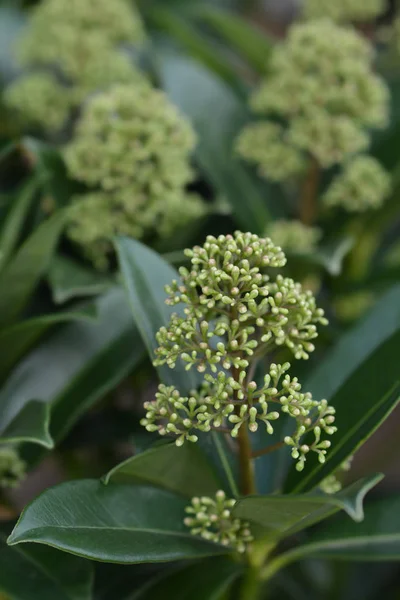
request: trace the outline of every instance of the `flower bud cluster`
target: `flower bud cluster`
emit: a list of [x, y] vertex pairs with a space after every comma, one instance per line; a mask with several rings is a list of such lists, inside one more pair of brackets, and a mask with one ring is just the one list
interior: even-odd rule
[[316, 249], [317, 244], [323, 235], [319, 228], [305, 225], [300, 221], [296, 220], [278, 220], [271, 223], [267, 230], [267, 233], [274, 243], [282, 247], [287, 252], [306, 254], [311, 253]]
[[319, 487], [324, 493], [329, 494], [334, 494], [338, 492], [342, 489], [342, 485], [341, 481], [337, 478], [337, 474], [350, 471], [353, 458], [353, 456], [351, 456], [341, 464], [335, 473], [328, 476], [320, 483]]
[[[346, 160], [349, 156], [367, 149], [370, 139], [368, 128], [384, 128], [388, 123], [389, 101], [389, 92], [385, 82], [372, 70], [373, 48], [364, 38], [351, 28], [341, 27], [327, 19], [313, 21], [292, 26], [285, 42], [274, 51], [270, 63], [270, 73], [252, 98], [252, 108], [259, 114], [265, 116], [270, 120], [248, 126], [239, 137], [238, 148], [243, 157], [258, 165], [263, 174], [274, 180], [284, 180], [291, 174], [296, 174], [311, 155], [324, 168], [329, 168]], [[288, 160], [288, 168], [277, 163], [283, 157]], [[276, 125], [275, 120], [285, 121], [286, 125]], [[259, 148], [264, 139], [266, 146]]]
[[0, 447], [0, 487], [9, 488], [14, 488], [18, 486], [26, 475], [26, 464], [20, 457], [18, 453], [14, 448], [8, 447]]
[[314, 296], [292, 280], [279, 274], [272, 280], [268, 270], [285, 266], [286, 259], [280, 247], [274, 245], [271, 240], [248, 233], [237, 232], [232, 236], [208, 236], [204, 245], [185, 252], [191, 260], [190, 269], [180, 268], [181, 282], [174, 281], [166, 288], [169, 306], [185, 303], [183, 318], [174, 313], [168, 326], [160, 329], [157, 335], [158, 347], [154, 365], [167, 365], [173, 369], [181, 359], [188, 369], [194, 367], [205, 376], [203, 386], [186, 397], [177, 388], [160, 385], [156, 399], [145, 404], [146, 414], [141, 424], [149, 431], [176, 435], [178, 447], [186, 441], [197, 442], [196, 431], [222, 430], [236, 438], [243, 426], [253, 433], [262, 425], [269, 434], [273, 433], [273, 422], [284, 413], [295, 420], [295, 433], [284, 441], [293, 448], [292, 454], [302, 466], [306, 452], [303, 437], [311, 431], [315, 433], [315, 441], [308, 449], [323, 457], [330, 443], [320, 439], [322, 431], [329, 435], [335, 432], [333, 410], [325, 401], [316, 402], [309, 393], [303, 393], [299, 381], [287, 374], [290, 364], [278, 365], [272, 364], [262, 386], [254, 382], [251, 374], [252, 362], [278, 347], [285, 346], [291, 351], [296, 359], [305, 359], [314, 350], [313, 339], [317, 337], [317, 323], [327, 324], [323, 311], [316, 307]]
[[249, 524], [233, 517], [232, 510], [237, 501], [233, 499], [227, 499], [224, 492], [221, 490], [216, 493], [215, 498], [205, 497], [194, 497], [190, 506], [185, 509], [189, 516], [184, 519], [184, 524], [190, 528], [192, 534], [200, 536], [205, 539], [226, 546], [231, 547], [240, 553], [244, 553], [248, 545], [254, 539], [251, 532]]
[[195, 144], [195, 136], [191, 126], [168, 100], [164, 93], [153, 88], [144, 80], [139, 84], [117, 85], [107, 92], [98, 95], [87, 103], [78, 122], [73, 140], [67, 145], [64, 155], [70, 175], [95, 190], [88, 194], [77, 197], [69, 212], [70, 219], [69, 236], [83, 247], [88, 257], [100, 268], [108, 265], [107, 255], [111, 248], [110, 239], [114, 234], [123, 234], [138, 238], [157, 233], [162, 236], [169, 235], [174, 229], [203, 214], [205, 209], [199, 197], [186, 193], [186, 186], [192, 180], [193, 174], [190, 164], [190, 154]]
[[365, 156], [361, 155], [353, 158], [344, 167], [343, 171], [334, 180], [323, 196], [323, 201], [325, 205], [330, 207], [339, 206], [351, 212], [362, 212], [368, 210], [380, 208], [390, 192], [391, 186], [390, 174], [383, 168], [377, 160], [369, 156]]
[[359, 22], [367, 22], [373, 20], [384, 12], [386, 8], [386, 0], [305, 0], [303, 12], [306, 19], [310, 19], [329, 18], [337, 22], [344, 22], [348, 21]]
[[[134, 7], [126, 0], [44, 0], [32, 12], [32, 17], [19, 45], [19, 55], [22, 65], [36, 71], [32, 74], [27, 74], [13, 83], [6, 97], [7, 104], [21, 113], [23, 117], [51, 132], [59, 130], [73, 109], [79, 106], [88, 95], [116, 83], [136, 82], [143, 77], [136, 69], [128, 55], [122, 52], [119, 46], [123, 44], [141, 44], [145, 38], [141, 20]], [[44, 103], [39, 102], [43, 94]]]

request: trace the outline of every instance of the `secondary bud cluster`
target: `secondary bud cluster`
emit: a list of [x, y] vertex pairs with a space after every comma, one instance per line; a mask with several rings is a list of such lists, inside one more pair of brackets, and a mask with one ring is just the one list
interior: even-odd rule
[[5, 95], [6, 103], [11, 107], [17, 109], [26, 120], [51, 132], [58, 131], [66, 121], [71, 111], [77, 108], [88, 95], [116, 83], [136, 82], [143, 77], [133, 65], [129, 56], [120, 49], [121, 44], [138, 45], [144, 41], [144, 32], [141, 20], [131, 3], [124, 0], [43, 0], [32, 12], [32, 16], [19, 44], [19, 57], [22, 65], [34, 71], [23, 76], [10, 86]]
[[334, 494], [338, 492], [342, 489], [342, 482], [338, 479], [337, 475], [343, 473], [350, 471], [352, 462], [353, 460], [353, 456], [351, 456], [341, 464], [334, 474], [332, 474], [327, 477], [320, 483], [319, 487], [324, 493], [329, 494]]
[[190, 506], [185, 509], [189, 516], [184, 519], [184, 524], [189, 527], [193, 535], [198, 535], [207, 540], [227, 546], [231, 547], [240, 553], [246, 552], [247, 545], [253, 541], [253, 537], [248, 523], [242, 521], [232, 516], [232, 509], [236, 502], [234, 499], [227, 499], [224, 492], [221, 490], [216, 493], [215, 499], [209, 497], [193, 498]]
[[17, 451], [11, 447], [0, 447], [0, 487], [9, 488], [14, 488], [18, 486], [26, 475], [26, 464], [20, 457]]
[[242, 156], [259, 167], [261, 174], [275, 180], [284, 180], [302, 171], [311, 157], [323, 168], [329, 168], [343, 162], [353, 155], [366, 149], [370, 141], [369, 128], [383, 128], [388, 124], [389, 101], [389, 91], [383, 80], [373, 72], [372, 64], [374, 53], [371, 44], [351, 28], [337, 25], [328, 19], [322, 19], [292, 26], [286, 39], [273, 53], [269, 64], [270, 72], [253, 96], [251, 103], [255, 112], [265, 117], [269, 120], [253, 124], [244, 130], [238, 141], [238, 150]]
[[309, 448], [323, 457], [330, 443], [320, 440], [321, 433], [334, 434], [334, 410], [324, 402], [315, 401], [310, 394], [302, 392], [297, 378], [291, 378], [287, 372], [291, 364], [271, 365], [262, 385], [252, 380], [252, 362], [284, 345], [297, 359], [306, 359], [314, 349], [313, 341], [317, 336], [317, 324], [327, 324], [323, 310], [317, 308], [314, 296], [292, 280], [281, 275], [271, 278], [270, 271], [286, 265], [286, 259], [280, 247], [274, 245], [271, 240], [248, 233], [237, 232], [232, 236], [208, 236], [203, 247], [196, 247], [185, 252], [191, 261], [191, 267], [180, 269], [181, 280], [172, 282], [166, 289], [169, 294], [167, 303], [172, 306], [184, 303], [184, 317], [173, 314], [167, 327], [162, 327], [158, 333], [155, 365], [165, 365], [174, 368], [178, 361], [183, 361], [187, 369], [195, 368], [205, 376], [203, 386], [184, 397], [177, 388], [160, 385], [156, 399], [145, 404], [146, 416], [141, 422], [148, 430], [177, 436], [177, 445], [181, 445], [186, 441], [197, 442], [196, 431], [224, 430], [236, 439], [242, 426], [255, 433], [260, 425], [269, 433], [273, 434], [273, 422], [284, 413], [295, 420], [295, 433], [284, 441], [293, 447], [293, 456], [303, 465], [305, 456], [304, 436], [314, 430], [315, 440]]
[[275, 243], [282, 247], [286, 252], [290, 252], [304, 254], [312, 253], [316, 248], [317, 244], [323, 235], [319, 228], [305, 225], [300, 221], [296, 220], [278, 220], [272, 222], [267, 229], [267, 233]]
[[95, 188], [92, 192], [76, 197], [69, 212], [70, 224], [68, 231], [71, 239], [82, 246], [86, 254], [99, 269], [108, 265], [107, 255], [111, 249], [111, 238], [118, 233], [138, 238], [156, 234], [163, 236], [169, 235], [178, 227], [203, 214], [204, 206], [199, 197], [186, 193], [186, 185], [194, 178], [190, 163], [190, 156], [195, 144], [195, 135], [190, 124], [169, 101], [163, 92], [153, 88], [144, 80], [138, 84], [117, 85], [107, 92], [98, 95], [87, 103], [77, 124], [73, 140], [67, 146], [64, 153], [70, 175], [90, 187]]

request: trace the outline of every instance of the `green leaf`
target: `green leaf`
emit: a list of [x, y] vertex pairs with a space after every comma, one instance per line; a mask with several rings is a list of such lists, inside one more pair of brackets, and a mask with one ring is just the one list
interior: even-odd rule
[[0, 596], [12, 600], [91, 600], [91, 594], [93, 574], [90, 562], [55, 550], [51, 548], [41, 547], [37, 545], [14, 547], [7, 546], [4, 534], [0, 534]]
[[0, 274], [0, 288], [2, 292], [0, 298], [0, 325], [10, 324], [17, 319], [29, 301], [30, 297], [47, 268], [64, 225], [64, 213], [59, 211], [46, 221], [42, 223], [21, 247], [16, 255], [3, 269]]
[[163, 444], [131, 458], [112, 469], [104, 478], [105, 483], [118, 483], [141, 482], [163, 488], [190, 498], [197, 495], [212, 496], [220, 487], [214, 473], [197, 446], [186, 444], [180, 448], [173, 444]]
[[113, 284], [111, 279], [93, 270], [88, 269], [68, 258], [58, 255], [56, 255], [51, 263], [47, 278], [52, 291], [53, 300], [57, 304], [62, 304], [73, 299], [91, 296], [97, 296], [107, 291]]
[[374, 561], [393, 561], [398, 562], [400, 558], [400, 500], [399, 496], [370, 503], [366, 508], [364, 522], [356, 523], [340, 518], [336, 519], [310, 536], [307, 544], [298, 547], [278, 557], [271, 566], [273, 569], [282, 568], [295, 561], [307, 558], [329, 558], [337, 560]]
[[240, 131], [248, 121], [248, 112], [246, 107], [225, 84], [199, 65], [184, 58], [178, 57], [163, 49], [159, 56], [160, 74], [163, 86], [173, 101], [192, 122], [199, 138], [196, 154], [197, 160], [205, 175], [218, 193], [224, 197], [229, 203], [239, 226], [244, 230], [248, 230], [258, 234], [263, 234], [270, 219], [270, 210], [277, 206], [280, 211], [277, 195], [274, 190], [274, 202], [268, 207], [268, 198], [272, 198], [271, 188], [267, 184], [263, 185], [251, 174], [239, 158], [235, 156], [234, 147], [235, 141]]
[[228, 54], [223, 52], [220, 47], [213, 42], [214, 41], [203, 33], [186, 18], [182, 18], [174, 11], [158, 7], [150, 11], [148, 16], [151, 24], [164, 33], [165, 32], [173, 38], [195, 59], [199, 61], [233, 87], [243, 91], [243, 85], [231, 63], [228, 58]]
[[30, 206], [38, 188], [38, 180], [34, 177], [26, 183], [13, 201], [10, 209], [2, 225], [0, 236], [0, 270], [7, 263], [16, 247]]
[[224, 595], [243, 572], [243, 565], [223, 557], [216, 557], [177, 569], [172, 573], [164, 574], [147, 582], [142, 588], [125, 598], [123, 600], [153, 600], [157, 599], [168, 600], [222, 600]]
[[322, 465], [312, 457], [307, 462], [305, 471], [300, 474], [292, 468], [286, 483], [286, 491], [295, 492], [305, 491], [317, 486], [319, 482], [336, 469], [345, 459], [359, 448], [391, 413], [398, 403], [400, 395], [398, 364], [394, 358], [400, 354], [400, 286], [397, 286], [381, 299], [367, 317], [342, 337], [325, 360], [321, 362], [304, 386], [304, 390], [312, 392], [316, 399], [326, 398], [336, 409], [336, 423], [339, 431], [332, 437], [332, 446], [327, 455], [326, 463]]
[[262, 32], [262, 31], [247, 21], [231, 12], [208, 5], [194, 6], [193, 14], [208, 25], [226, 42], [259, 73], [264, 73], [267, 67], [273, 44]]
[[0, 382], [3, 382], [6, 377], [17, 363], [38, 341], [42, 337], [53, 327], [65, 323], [84, 320], [91, 320], [95, 315], [94, 307], [89, 305], [80, 311], [57, 313], [27, 320], [7, 328], [0, 330]]
[[278, 540], [293, 534], [331, 516], [339, 510], [344, 510], [354, 521], [359, 522], [364, 519], [363, 501], [366, 494], [383, 479], [383, 475], [374, 475], [356, 482], [337, 494], [331, 495], [320, 493], [293, 495], [250, 496], [238, 501], [234, 508], [234, 516], [261, 525], [269, 540]]
[[49, 449], [53, 448], [54, 444], [49, 432], [50, 418], [50, 407], [42, 402], [34, 401], [30, 401], [4, 429], [0, 413], [0, 439], [1, 443], [7, 442], [11, 443], [31, 442]]
[[183, 524], [184, 512], [187, 501], [170, 493], [150, 487], [114, 484], [106, 486], [99, 482], [91, 480], [82, 480], [62, 484], [44, 492], [24, 510], [8, 541], [12, 545], [24, 542], [36, 542], [46, 544], [90, 559], [128, 564], [147, 562], [163, 562], [229, 553], [227, 549], [191, 535]]
[[[131, 308], [135, 321], [150, 354], [154, 358], [154, 351], [158, 346], [155, 336], [160, 327], [168, 324], [172, 312], [179, 313], [179, 307], [170, 307], [165, 304], [167, 295], [163, 287], [174, 279], [179, 280], [179, 273], [156, 253], [139, 242], [128, 238], [118, 238], [116, 242], [116, 248], [124, 284], [128, 293]], [[166, 366], [158, 368], [161, 380], [168, 385], [175, 385], [184, 393], [196, 387], [199, 379], [194, 371], [186, 371], [183, 366], [178, 365], [173, 370]]]
[[[69, 324], [57, 331], [27, 356], [16, 368], [0, 393], [0, 410], [6, 415], [9, 423], [33, 397], [51, 405], [51, 436], [57, 443], [65, 436], [76, 421], [96, 402], [117, 386], [118, 384], [144, 356], [145, 351], [132, 318], [123, 290], [115, 288], [96, 301], [98, 319], [94, 322], [77, 322]], [[33, 449], [29, 449], [27, 460], [33, 462], [39, 458]]]

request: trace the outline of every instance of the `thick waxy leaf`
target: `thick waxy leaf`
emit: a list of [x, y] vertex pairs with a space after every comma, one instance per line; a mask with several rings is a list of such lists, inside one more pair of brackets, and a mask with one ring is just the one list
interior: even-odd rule
[[[225, 84], [199, 65], [181, 57], [163, 51], [159, 58], [162, 82], [165, 89], [171, 98], [189, 118], [197, 132], [199, 140], [196, 152], [197, 160], [205, 175], [218, 193], [228, 201], [240, 227], [261, 235], [270, 219], [268, 203], [271, 192], [267, 185], [263, 186], [247, 169], [234, 152], [234, 146], [237, 135], [248, 121], [247, 109], [245, 103], [240, 101]], [[281, 207], [274, 194], [274, 206]]]
[[[9, 423], [33, 397], [51, 405], [51, 436], [56, 441], [61, 440], [80, 416], [117, 385], [144, 356], [145, 350], [134, 324], [123, 290], [115, 288], [96, 301], [97, 319], [93, 322], [78, 322], [67, 325], [55, 333], [28, 355], [16, 368], [0, 393], [0, 412]], [[28, 458], [32, 462], [37, 458], [31, 449]]]
[[91, 600], [92, 576], [92, 566], [90, 562], [56, 550], [36, 545], [8, 547], [6, 543], [6, 537], [0, 533], [0, 596], [12, 600]]
[[245, 20], [228, 11], [217, 8], [211, 5], [201, 5], [193, 9], [194, 15], [209, 25], [211, 29], [223, 39], [230, 44], [231, 48], [247, 61], [256, 71], [261, 73], [265, 72], [273, 44], [260, 30]]
[[64, 213], [60, 211], [41, 224], [21, 247], [15, 256], [3, 269], [0, 274], [0, 288], [2, 292], [0, 298], [0, 325], [11, 324], [18, 316], [25, 307], [29, 300], [31, 295], [48, 266], [64, 224]]
[[312, 458], [307, 460], [305, 471], [299, 475], [293, 468], [286, 484], [286, 491], [298, 492], [311, 489], [334, 470], [350, 455], [371, 436], [397, 405], [400, 395], [400, 387], [396, 383], [399, 379], [398, 364], [394, 358], [400, 354], [400, 285], [384, 296], [365, 319], [357, 325], [339, 341], [326, 360], [322, 361], [309, 380], [304, 385], [304, 390], [312, 392], [317, 399], [325, 398], [336, 408], [336, 423], [339, 431], [332, 436], [332, 447], [329, 451], [324, 466]]
[[3, 428], [0, 413], [0, 442], [16, 442], [14, 443], [28, 442], [35, 443], [49, 449], [53, 448], [54, 444], [49, 432], [50, 416], [50, 406], [38, 401], [30, 401], [22, 410], [8, 425]]
[[38, 340], [48, 332], [50, 328], [65, 323], [76, 321], [92, 319], [95, 315], [95, 307], [90, 305], [77, 312], [71, 312], [57, 313], [27, 320], [23, 322], [4, 329], [0, 331], [0, 382], [3, 382], [6, 377], [21, 358], [25, 354], [36, 344]]
[[51, 288], [54, 301], [58, 304], [62, 304], [72, 299], [91, 296], [96, 296], [107, 291], [113, 284], [111, 279], [92, 270], [86, 268], [68, 258], [59, 255], [54, 258], [50, 266], [48, 274], [48, 281]]
[[32, 202], [38, 187], [38, 183], [37, 178], [32, 178], [29, 182], [25, 184], [15, 199], [13, 199], [12, 205], [2, 226], [0, 236], [0, 269], [7, 263], [17, 244], [27, 213]]
[[[174, 279], [179, 281], [179, 274], [163, 259], [159, 255], [136, 240], [125, 238], [119, 238], [116, 243], [116, 248], [123, 279], [128, 295], [131, 308], [135, 321], [150, 354], [154, 357], [154, 351], [158, 346], [155, 336], [160, 327], [168, 324], [171, 314], [181, 312], [182, 308], [178, 306], [168, 307], [165, 303], [167, 295], [163, 287]], [[158, 371], [163, 382], [170, 385], [176, 385], [181, 392], [188, 391], [196, 387], [199, 378], [193, 370], [187, 371], [181, 366], [177, 365], [173, 370], [166, 366], [160, 367]]]
[[214, 557], [189, 566], [177, 569], [172, 573], [164, 574], [147, 582], [142, 588], [122, 600], [152, 600], [156, 599], [171, 600], [220, 600], [243, 571], [243, 565], [223, 557]]
[[11, 545], [23, 542], [36, 542], [46, 544], [84, 557], [102, 561], [123, 563], [162, 562], [216, 555], [227, 553], [227, 549], [191, 535], [183, 524], [184, 512], [187, 500], [162, 490], [142, 486], [115, 484], [106, 486], [94, 480], [82, 480], [62, 484], [46, 491], [24, 510], [8, 541]]
[[180, 448], [173, 444], [163, 444], [131, 458], [111, 470], [104, 478], [105, 483], [117, 483], [142, 482], [166, 489], [190, 498], [197, 495], [212, 496], [220, 487], [214, 473], [197, 446], [192, 444], [186, 444]]
[[308, 527], [320, 521], [329, 517], [339, 510], [344, 510], [354, 521], [361, 522], [364, 516], [363, 503], [365, 495], [384, 477], [381, 475], [376, 475], [363, 479], [335, 495], [329, 495], [318, 493], [299, 495], [293, 495], [249, 496], [239, 501], [234, 508], [235, 516], [261, 525], [270, 538], [278, 540]]
[[365, 520], [361, 523], [355, 523], [339, 517], [310, 536], [309, 543], [296, 548], [278, 557], [271, 565], [272, 570], [283, 567], [292, 562], [310, 557], [321, 558], [332, 558], [336, 560], [375, 561], [393, 561], [398, 562], [400, 558], [400, 497], [395, 497], [375, 502], [367, 506], [365, 512]]

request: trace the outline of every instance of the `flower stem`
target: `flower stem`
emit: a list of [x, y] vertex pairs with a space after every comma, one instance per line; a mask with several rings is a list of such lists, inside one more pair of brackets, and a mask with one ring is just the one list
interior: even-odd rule
[[260, 569], [255, 567], [249, 567], [244, 575], [240, 596], [240, 600], [258, 600], [260, 595], [262, 583]]
[[254, 473], [252, 461], [252, 451], [250, 443], [249, 434], [247, 429], [244, 424], [239, 430], [238, 436], [239, 456], [239, 460], [241, 479], [241, 491], [242, 495], [248, 495], [255, 494], [256, 491], [255, 486]]
[[278, 450], [285, 446], [284, 442], [278, 442], [278, 443], [271, 445], [270, 445], [252, 453], [252, 459], [257, 458]]
[[320, 169], [318, 161], [312, 156], [310, 160], [310, 165], [304, 184], [301, 198], [300, 211], [300, 219], [304, 225], [312, 226], [316, 218], [317, 206], [317, 198], [320, 176]]

